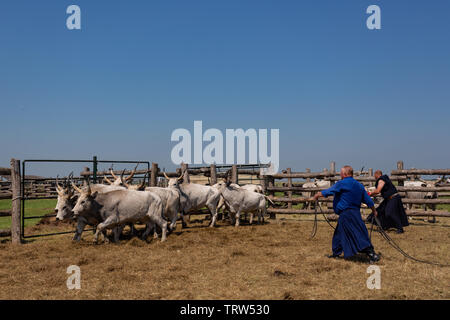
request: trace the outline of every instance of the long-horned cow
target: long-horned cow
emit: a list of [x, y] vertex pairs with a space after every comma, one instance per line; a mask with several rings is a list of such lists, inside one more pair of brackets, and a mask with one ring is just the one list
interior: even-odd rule
[[[429, 181], [421, 179], [410, 181], [404, 181], [404, 187], [421, 187], [434, 188], [438, 184], [446, 180], [442, 177], [434, 180]], [[406, 198], [415, 199], [437, 199], [439, 194], [435, 191], [405, 191]], [[425, 209], [429, 208], [432, 210], [436, 209], [436, 204], [429, 204], [424, 206]], [[408, 204], [408, 209], [412, 209], [413, 204]]]
[[[73, 209], [74, 214], [81, 222], [80, 226], [81, 230], [77, 230], [80, 236], [85, 224], [97, 225], [94, 242], [98, 241], [99, 233], [127, 223], [142, 222], [151, 225], [155, 223], [162, 229], [162, 236], [161, 241], [166, 241], [167, 223], [163, 218], [163, 208], [161, 198], [154, 193], [149, 191], [123, 190], [117, 190], [101, 193], [94, 189], [88, 184], [86, 190], [79, 189], [80, 195]], [[148, 226], [144, 238], [145, 238], [151, 228]]]
[[216, 183], [217, 188], [223, 197], [232, 215], [232, 223], [237, 227], [239, 226], [240, 216], [243, 213], [250, 213], [250, 223], [252, 225], [254, 213], [258, 213], [258, 223], [264, 222], [264, 216], [266, 213], [266, 196], [262, 194], [247, 190], [233, 185], [227, 181]]
[[211, 214], [211, 220], [210, 227], [214, 226], [217, 219], [217, 208], [220, 198], [220, 192], [215, 188], [208, 186], [192, 183], [183, 178], [186, 171], [185, 169], [178, 178], [170, 178], [165, 174], [167, 180], [169, 178], [168, 187], [178, 192], [180, 201], [180, 209], [182, 213], [182, 218], [184, 222], [184, 215], [191, 211], [198, 210], [204, 207], [208, 208]]

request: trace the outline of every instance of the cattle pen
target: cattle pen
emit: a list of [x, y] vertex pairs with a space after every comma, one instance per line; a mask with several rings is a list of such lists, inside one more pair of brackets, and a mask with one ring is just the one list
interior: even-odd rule
[[[119, 245], [111, 243], [92, 244], [93, 234], [87, 231], [79, 243], [71, 241], [74, 225], [57, 221], [53, 210], [57, 196], [55, 190], [57, 177], [41, 177], [25, 175], [21, 168], [24, 162], [12, 158], [10, 167], [0, 169], [0, 176], [8, 178], [1, 182], [0, 197], [11, 206], [1, 208], [1, 219], [11, 219], [11, 225], [2, 226], [0, 244], [0, 298], [7, 299], [289, 299], [449, 299], [450, 295], [447, 284], [449, 280], [448, 268], [417, 263], [402, 257], [380, 235], [372, 235], [373, 244], [383, 257], [378, 264], [383, 272], [382, 290], [368, 290], [366, 286], [367, 274], [367, 262], [360, 256], [351, 261], [327, 259], [333, 231], [326, 223], [319, 223], [316, 237], [310, 238], [313, 225], [312, 214], [316, 211], [307, 206], [307, 195], [322, 189], [304, 187], [306, 182], [327, 180], [330, 185], [339, 179], [332, 161], [329, 168], [319, 172], [297, 172], [288, 168], [275, 174], [266, 171], [268, 165], [215, 165], [196, 167], [184, 165], [171, 172], [166, 172], [156, 163], [141, 161], [131, 161], [120, 168], [101, 169], [94, 166], [94, 159], [88, 161], [89, 167], [80, 168], [71, 178], [76, 185], [82, 185], [86, 179], [99, 182], [114, 175], [134, 176], [133, 184], [140, 184], [145, 180], [145, 185], [167, 187], [166, 177], [180, 177], [183, 171], [193, 183], [214, 184], [229, 175], [235, 184], [261, 184], [266, 195], [275, 203], [267, 205], [269, 218], [261, 226], [244, 221], [237, 229], [225, 221], [218, 221], [217, 228], [207, 228], [208, 212], [204, 210], [194, 212], [187, 228], [178, 226], [165, 243], [150, 239], [145, 241], [124, 232]], [[406, 210], [412, 222], [403, 235], [391, 235], [405, 251], [416, 257], [446, 263], [450, 257], [448, 248], [449, 186], [443, 183], [432, 188], [418, 189], [436, 192], [438, 199], [413, 199], [409, 202], [406, 193], [410, 190], [401, 183], [426, 175], [432, 176], [450, 174], [448, 169], [405, 169], [400, 161], [390, 175], [406, 203], [419, 207]], [[80, 266], [82, 273], [82, 289], [77, 291], [66, 289], [66, 268], [70, 265]], [[355, 178], [368, 187], [374, 186], [373, 169], [355, 171]], [[320, 203], [327, 217], [333, 219], [334, 215], [329, 198]], [[31, 204], [36, 201], [48, 201], [37, 214]], [[65, 176], [58, 177], [60, 185], [75, 167], [70, 167]], [[41, 217], [34, 220], [23, 219], [22, 212], [27, 217]], [[24, 201], [30, 202], [24, 212], [22, 205]], [[425, 210], [431, 204], [436, 205], [435, 210]], [[436, 223], [430, 223], [430, 217], [437, 217]], [[367, 210], [362, 209], [363, 218]]]
[[[113, 175], [133, 175], [136, 182], [148, 177], [147, 186], [166, 186], [165, 176], [172, 177], [178, 177], [185, 170], [190, 179], [196, 183], [213, 185], [230, 172], [232, 183], [241, 184], [247, 183], [260, 184], [273, 203], [269, 203], [267, 211], [271, 219], [276, 219], [276, 215], [311, 215], [316, 211], [305, 205], [309, 202], [309, 196], [305, 196], [324, 189], [320, 187], [303, 187], [306, 182], [319, 179], [328, 182], [330, 186], [340, 179], [334, 162], [330, 162], [330, 167], [320, 172], [311, 172], [310, 168], [302, 172], [295, 172], [288, 168], [278, 173], [266, 173], [265, 169], [270, 165], [253, 164], [235, 165], [216, 165], [193, 167], [183, 164], [175, 172], [163, 172], [157, 163], [151, 163], [147, 161], [129, 161], [97, 160], [97, 156], [90, 160], [22, 160], [22, 172], [20, 160], [11, 159], [10, 168], [0, 168], [0, 175], [10, 178], [6, 181], [0, 182], [0, 199], [11, 199], [11, 209], [0, 210], [0, 217], [11, 216], [11, 224], [10, 228], [0, 230], [0, 237], [11, 237], [12, 243], [21, 243], [23, 239], [42, 235], [27, 235], [25, 229], [25, 219], [51, 218], [56, 216], [50, 212], [42, 216], [25, 216], [25, 200], [56, 199], [56, 178], [30, 178], [25, 176], [25, 164], [31, 162], [59, 162], [78, 163], [83, 162], [90, 163], [93, 167], [84, 167], [83, 171], [71, 179], [77, 183], [82, 183], [86, 178], [95, 183]], [[414, 179], [422, 175], [441, 176], [450, 175], [450, 169], [403, 169], [403, 161], [399, 161], [395, 170], [391, 170], [390, 177], [396, 184], [404, 204], [422, 206], [422, 209], [412, 208], [405, 211], [409, 217], [450, 217], [450, 186], [446, 184], [433, 187], [405, 187], [403, 182]], [[97, 166], [101, 163], [144, 164], [147, 169], [119, 170], [107, 170], [99, 171]], [[365, 171], [355, 171], [354, 178], [369, 187], [375, 184], [372, 168]], [[332, 208], [332, 197], [320, 201], [325, 206], [322, 211], [331, 221], [337, 218]], [[431, 199], [426, 198], [420, 199], [407, 198], [407, 192], [433, 192], [437, 194], [437, 198]], [[191, 214], [205, 214], [207, 210], [201, 210]], [[43, 235], [56, 235], [61, 233], [51, 233]], [[435, 206], [431, 210], [427, 207], [431, 205]], [[436, 205], [441, 205], [441, 209], [436, 209]], [[63, 181], [66, 177], [58, 177]]]

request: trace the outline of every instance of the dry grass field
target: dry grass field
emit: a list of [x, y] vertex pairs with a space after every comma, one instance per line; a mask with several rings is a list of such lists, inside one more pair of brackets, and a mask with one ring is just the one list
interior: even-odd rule
[[[213, 229], [205, 227], [209, 221], [200, 220], [193, 216], [189, 229], [181, 230], [181, 226], [162, 243], [153, 239], [145, 242], [137, 238], [123, 239], [120, 244], [103, 243], [96, 245], [92, 244], [92, 232], [86, 232], [81, 243], [71, 243], [71, 234], [37, 239], [20, 246], [15, 246], [5, 240], [0, 245], [0, 299], [450, 299], [450, 277], [449, 268], [426, 265], [407, 260], [386, 243], [378, 233], [374, 232], [372, 236], [375, 249], [382, 253], [382, 260], [377, 264], [381, 269], [381, 290], [369, 290], [366, 285], [368, 264], [363, 256], [350, 261], [330, 259], [325, 256], [330, 253], [332, 230], [325, 222], [320, 222], [316, 237], [310, 240], [313, 222], [287, 219], [270, 220], [264, 225], [243, 225], [237, 229], [223, 222]], [[401, 235], [390, 233], [392, 238], [411, 255], [444, 263], [450, 263], [450, 229], [445, 219], [439, 224], [417, 222], [406, 228], [406, 233]], [[68, 290], [66, 286], [67, 277], [66, 270], [69, 265], [78, 265], [81, 269], [81, 290]], [[51, 224], [32, 227], [44, 231], [54, 230]]]

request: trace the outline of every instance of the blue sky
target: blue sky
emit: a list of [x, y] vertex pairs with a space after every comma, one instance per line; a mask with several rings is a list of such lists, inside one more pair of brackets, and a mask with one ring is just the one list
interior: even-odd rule
[[[449, 168], [450, 156], [449, 140], [450, 98], [450, 1], [440, 1], [268, 1], [264, 0], [192, 1], [17, 1], [5, 0], [0, 3], [0, 105], [1, 113], [0, 166], [8, 166], [10, 158], [79, 158], [138, 159], [158, 162], [161, 167], [172, 168], [170, 152], [175, 143], [170, 141], [171, 132], [178, 127], [193, 130], [193, 120], [202, 120], [204, 129], [217, 128], [225, 132], [225, 128], [280, 128], [280, 168], [321, 170], [334, 160], [338, 166], [346, 164], [392, 170], [398, 160], [404, 160], [406, 167]], [[66, 9], [71, 3], [80, 6], [82, 30], [66, 29]], [[381, 30], [368, 30], [366, 9], [371, 3], [381, 6]], [[53, 174], [52, 169], [47, 167], [36, 173]]]

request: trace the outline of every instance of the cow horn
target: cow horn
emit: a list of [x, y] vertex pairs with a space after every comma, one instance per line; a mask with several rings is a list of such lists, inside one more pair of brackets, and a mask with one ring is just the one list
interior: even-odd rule
[[130, 175], [131, 176], [129, 176], [124, 180], [126, 181], [130, 181], [128, 180], [132, 179], [136, 172], [136, 170], [140, 163], [138, 162], [134, 169], [132, 171]]
[[170, 179], [164, 171], [163, 173], [164, 175], [167, 180], [171, 180]]
[[145, 181], [147, 176], [147, 172], [144, 176], [143, 180], [139, 186], [138, 185], [138, 190], [140, 190], [145, 187]]
[[186, 169], [184, 169], [181, 174], [180, 177], [177, 178], [177, 180], [181, 180], [183, 177], [186, 171]]
[[57, 175], [56, 180], [56, 190], [58, 194], [60, 194], [64, 191], [63, 190], [59, 185], [58, 179], [59, 175]]
[[106, 173], [103, 178], [105, 180], [107, 180], [105, 181], [111, 185], [113, 184], [113, 182], [107, 178]]
[[82, 192], [82, 190], [75, 185], [73, 181], [71, 183], [74, 189], [81, 194]]
[[124, 181], [123, 177], [126, 169], [123, 169], [121, 173], [120, 178], [121, 183], [125, 182]]
[[110, 168], [110, 172], [112, 177], [116, 180], [119, 178], [114, 174], [114, 173], [112, 168]]

